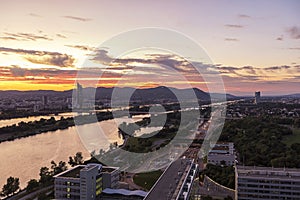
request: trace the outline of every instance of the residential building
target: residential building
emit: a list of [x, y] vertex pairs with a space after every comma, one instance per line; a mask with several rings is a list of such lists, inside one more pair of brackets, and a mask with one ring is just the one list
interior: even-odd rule
[[300, 198], [300, 169], [278, 168], [257, 167], [249, 166], [236, 166], [236, 199], [243, 200], [274, 199], [278, 199], [295, 200]]
[[214, 146], [208, 154], [207, 158], [207, 162], [211, 164], [218, 165], [225, 165], [230, 166], [235, 164], [236, 157], [233, 143], [218, 143], [214, 145]]
[[119, 184], [120, 174], [119, 168], [113, 167], [109, 167], [103, 166], [101, 172], [103, 180], [103, 189], [108, 188], [118, 188]]
[[119, 172], [118, 168], [108, 167], [104, 167], [100, 164], [92, 164], [85, 165], [78, 165], [73, 168], [63, 172], [55, 176], [54, 175], [55, 180], [54, 184], [55, 196], [56, 199], [71, 199], [90, 200], [94, 200], [102, 193], [103, 189], [108, 188], [106, 187], [116, 188], [118, 185], [119, 176]]

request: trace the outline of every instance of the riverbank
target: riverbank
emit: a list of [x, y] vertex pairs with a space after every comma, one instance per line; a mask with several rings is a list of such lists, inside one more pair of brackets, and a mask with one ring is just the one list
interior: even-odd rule
[[64, 110], [48, 110], [36, 112], [28, 111], [17, 111], [15, 110], [2, 112], [0, 116], [0, 120], [7, 120], [16, 118], [20, 118], [31, 117], [43, 115], [57, 115], [62, 113], [71, 112], [73, 111], [70, 109], [66, 109]]
[[77, 125], [80, 125], [94, 123], [98, 121], [108, 120], [113, 118], [112, 112], [100, 112], [96, 114], [78, 116], [65, 118], [61, 116], [61, 119], [57, 120], [53, 117], [49, 119], [43, 119], [43, 118], [38, 121], [22, 122], [13, 125], [0, 128], [0, 142], [11, 141], [18, 139], [35, 135], [51, 131], [63, 130], [76, 125], [75, 124], [74, 119]]

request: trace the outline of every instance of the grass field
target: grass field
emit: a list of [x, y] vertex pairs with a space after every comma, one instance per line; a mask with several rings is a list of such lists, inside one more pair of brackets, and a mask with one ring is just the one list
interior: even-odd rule
[[285, 144], [289, 146], [293, 144], [294, 143], [300, 143], [300, 128], [294, 128], [293, 131], [293, 135], [285, 136], [285, 137], [283, 141]]
[[160, 170], [151, 172], [143, 173], [136, 174], [133, 178], [134, 183], [144, 188], [149, 191], [161, 175], [163, 172]]

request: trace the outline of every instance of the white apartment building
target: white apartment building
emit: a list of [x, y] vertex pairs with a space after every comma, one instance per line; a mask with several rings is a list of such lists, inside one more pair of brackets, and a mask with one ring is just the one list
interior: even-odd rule
[[90, 164], [86, 165], [78, 165], [73, 168], [63, 172], [55, 176], [54, 177], [55, 179], [54, 183], [55, 199], [67, 199], [94, 200], [100, 195], [103, 189], [108, 188], [116, 188], [118, 185], [119, 176], [119, 172], [118, 168], [108, 167], [104, 167], [100, 164]]
[[248, 200], [271, 199], [276, 199], [293, 200], [300, 199], [300, 169], [276, 168], [259, 167], [247, 166], [236, 166], [236, 199], [241, 200]]
[[223, 164], [229, 166], [234, 165], [235, 163], [236, 157], [234, 149], [234, 144], [232, 143], [218, 143], [216, 144], [215, 144], [211, 151], [209, 153], [207, 157], [207, 162], [211, 164], [217, 165], [221, 165]]

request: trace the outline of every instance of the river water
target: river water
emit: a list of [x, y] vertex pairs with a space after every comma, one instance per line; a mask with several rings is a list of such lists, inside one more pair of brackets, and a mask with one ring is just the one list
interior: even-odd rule
[[57, 115], [52, 115], [36, 116], [27, 117], [19, 118], [10, 119], [4, 120], [0, 120], [0, 129], [1, 127], [10, 126], [16, 124], [23, 121], [24, 122], [28, 122], [37, 120], [38, 121], [43, 118], [46, 119], [51, 119], [49, 118], [53, 117], [57, 120], [58, 120], [62, 117], [73, 117], [74, 115], [74, 113], [70, 113], [72, 112], [68, 113], [61, 113]]
[[[76, 127], [70, 127], [67, 129], [44, 133], [28, 137], [0, 143], [0, 190], [6, 182], [6, 180], [9, 176], [18, 177], [20, 180], [20, 184], [21, 188], [26, 187], [27, 183], [30, 179], [39, 179], [39, 171], [41, 167], [46, 166], [50, 168], [51, 164], [49, 163], [53, 160], [57, 163], [63, 161], [67, 162], [69, 157], [74, 155], [78, 152], [82, 152], [85, 160], [90, 159], [90, 154], [87, 149], [91, 150], [95, 147], [100, 147], [104, 149], [109, 148], [109, 143], [117, 142], [119, 146], [123, 141], [119, 136], [117, 126], [123, 122], [128, 122], [137, 121], [146, 115], [135, 117], [132, 119], [125, 117], [112, 120], [108, 120], [92, 124], [88, 124]], [[1, 120], [0, 125], [7, 124], [14, 124], [23, 121], [31, 121], [38, 120], [41, 118], [49, 118], [49, 116], [36, 116], [38, 117], [23, 118], [7, 120]], [[106, 140], [96, 138], [82, 138], [83, 135], [89, 135], [96, 130], [95, 127], [101, 127], [106, 136]], [[58, 118], [69, 115], [69, 113], [59, 116], [54, 116]], [[85, 139], [86, 148], [83, 144], [81, 139]], [[139, 131], [139, 135], [141, 135], [143, 131]], [[149, 129], [144, 131], [148, 133]], [[80, 131], [80, 135], [79, 137], [78, 131]]]

